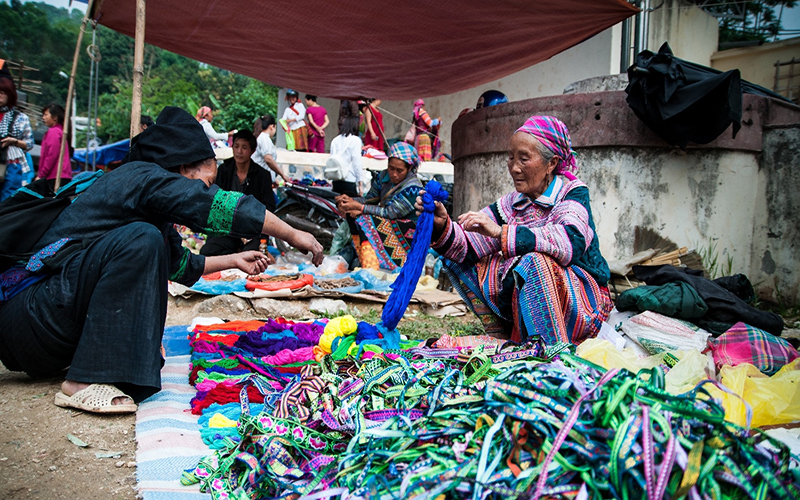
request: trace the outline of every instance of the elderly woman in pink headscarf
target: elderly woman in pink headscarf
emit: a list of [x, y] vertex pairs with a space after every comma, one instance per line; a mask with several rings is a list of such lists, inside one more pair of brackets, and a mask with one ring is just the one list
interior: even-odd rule
[[432, 119], [424, 107], [425, 105], [423, 99], [419, 99], [414, 102], [414, 106], [411, 129], [407, 135], [406, 141], [414, 145], [418, 153], [420, 161], [428, 161], [437, 156], [440, 146], [438, 135], [438, 131], [441, 123], [441, 118]]
[[201, 125], [213, 147], [225, 147], [230, 136], [231, 136], [237, 132], [237, 130], [230, 131], [227, 133], [217, 133], [211, 124], [213, 117], [213, 113], [210, 107], [206, 106], [202, 106], [197, 112], [195, 117]]
[[[548, 345], [564, 342], [577, 344], [597, 333], [613, 307], [606, 285], [610, 277], [608, 264], [601, 254], [593, 220], [587, 186], [575, 176], [578, 169], [568, 130], [560, 120], [548, 116], [532, 116], [511, 137], [507, 167], [516, 189], [480, 211], [463, 213], [455, 222], [449, 218], [443, 206], [436, 204], [432, 247], [444, 256], [444, 267], [456, 289], [482, 321], [487, 333], [507, 337], [518, 342], [540, 338]], [[419, 197], [416, 209], [422, 209]]]

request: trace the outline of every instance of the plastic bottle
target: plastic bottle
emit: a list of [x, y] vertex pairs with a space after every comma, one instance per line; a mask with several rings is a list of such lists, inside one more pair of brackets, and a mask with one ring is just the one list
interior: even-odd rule
[[434, 255], [429, 252], [426, 257], [425, 262], [424, 271], [425, 275], [433, 277], [435, 264], [436, 263], [436, 259]]
[[268, 250], [267, 249], [267, 240], [265, 239], [261, 239], [260, 242], [259, 247], [259, 251], [264, 254], [266, 255]]

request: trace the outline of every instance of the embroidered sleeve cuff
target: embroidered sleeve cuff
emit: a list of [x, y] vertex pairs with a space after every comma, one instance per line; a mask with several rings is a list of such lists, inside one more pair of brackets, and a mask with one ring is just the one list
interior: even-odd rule
[[453, 230], [453, 225], [452, 220], [448, 217], [445, 228], [443, 231], [441, 236], [434, 242], [430, 245], [434, 248], [441, 248], [450, 238], [452, 234]]
[[536, 237], [535, 233], [525, 226], [509, 225], [503, 225], [501, 246], [503, 254], [506, 259], [515, 256], [523, 255], [532, 252], [536, 250]]
[[381, 207], [380, 207], [376, 205], [362, 204], [362, 214], [371, 215], [381, 215]]

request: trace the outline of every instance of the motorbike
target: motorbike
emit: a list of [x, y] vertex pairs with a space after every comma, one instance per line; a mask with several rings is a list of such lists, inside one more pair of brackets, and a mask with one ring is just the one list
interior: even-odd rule
[[[294, 228], [311, 233], [327, 251], [331, 246], [335, 232], [344, 221], [344, 214], [340, 213], [336, 207], [335, 198], [340, 194], [329, 189], [304, 185], [297, 183], [285, 184], [282, 191], [283, 197], [276, 207], [275, 215]], [[452, 215], [452, 183], [445, 182], [442, 176], [436, 175], [431, 178], [420, 174], [420, 179], [424, 185], [433, 178], [440, 182], [450, 194], [445, 204], [448, 214]], [[285, 242], [275, 240], [278, 248], [282, 252], [292, 250]], [[380, 170], [370, 170], [373, 179], [380, 174]]]
[[[276, 207], [275, 215], [294, 228], [311, 233], [326, 250], [330, 248], [335, 232], [344, 220], [343, 214], [336, 209], [335, 197], [340, 194], [328, 189], [303, 185], [298, 183], [284, 184], [283, 197]], [[286, 243], [281, 241], [276, 241], [279, 249], [284, 252], [290, 249]]]

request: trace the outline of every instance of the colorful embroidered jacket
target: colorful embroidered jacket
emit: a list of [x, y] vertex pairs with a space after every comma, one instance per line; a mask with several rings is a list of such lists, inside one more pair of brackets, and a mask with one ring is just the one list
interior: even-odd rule
[[416, 174], [412, 172], [402, 181], [396, 185], [391, 183], [388, 171], [383, 171], [377, 177], [373, 179], [370, 190], [364, 197], [356, 199], [364, 203], [363, 214], [378, 216], [390, 220], [405, 219], [416, 221], [418, 217], [415, 210], [414, 205], [419, 192], [423, 187]]
[[190, 287], [201, 276], [205, 263], [205, 257], [193, 254], [181, 245], [181, 239], [172, 224], [180, 224], [211, 236], [228, 234], [235, 237], [252, 238], [261, 235], [266, 207], [254, 198], [241, 193], [224, 191], [215, 185], [208, 187], [201, 181], [189, 179], [165, 169], [153, 163], [130, 162], [102, 176], [96, 181], [59, 215], [35, 247], [34, 252], [64, 238], [86, 242], [90, 241], [113, 229], [132, 222], [148, 222], [161, 229], [170, 252], [170, 279]]
[[526, 195], [515, 192], [507, 194], [491, 205], [482, 209], [495, 223], [502, 226], [502, 238], [497, 239], [466, 231], [459, 225], [450, 221], [440, 237], [432, 246], [450, 260], [462, 263], [475, 263], [479, 261], [489, 269], [498, 269], [501, 277], [505, 277], [516, 264], [519, 257], [530, 252], [539, 252], [549, 255], [557, 262], [565, 267], [576, 265], [591, 274], [600, 286], [605, 286], [610, 278], [609, 266], [600, 252], [591, 211], [588, 188], [579, 179], [571, 180], [558, 174], [544, 193], [534, 201]]

